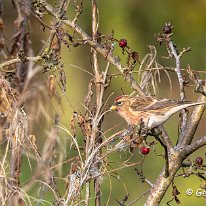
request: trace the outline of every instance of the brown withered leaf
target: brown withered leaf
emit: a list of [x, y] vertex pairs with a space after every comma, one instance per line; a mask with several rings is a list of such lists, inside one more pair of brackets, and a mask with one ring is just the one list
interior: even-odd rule
[[0, 90], [0, 112], [4, 112], [3, 113], [6, 111], [9, 112], [7, 111], [11, 110], [11, 105], [9, 97], [7, 96], [5, 91], [2, 87]]
[[202, 181], [200, 186], [201, 188], [206, 190], [206, 181]]
[[76, 113], [77, 112], [74, 112], [73, 117], [73, 121], [71, 123], [73, 124], [70, 124], [70, 128], [72, 126], [74, 130], [74, 119], [76, 120], [78, 124], [81, 129], [83, 134], [84, 134], [84, 137], [89, 137], [91, 134], [92, 128], [91, 123], [84, 115]]
[[136, 133], [135, 128], [132, 128], [130, 132], [123, 137], [125, 142], [129, 145], [130, 152], [132, 153], [137, 149], [141, 147], [143, 142], [143, 138]]
[[5, 28], [2, 18], [0, 18], [0, 31], [1, 31]]
[[11, 46], [10, 53], [12, 56], [17, 54], [18, 51], [20, 47], [20, 43], [23, 38], [24, 34], [23, 36], [24, 32], [23, 31], [23, 27], [24, 23], [23, 25], [24, 18], [22, 17], [20, 18], [19, 16], [14, 22], [14, 26], [16, 30], [12, 38], [12, 42]]
[[3, 137], [8, 136], [9, 131], [9, 127], [10, 123], [13, 119], [13, 113], [12, 115], [13, 110], [13, 106], [16, 102], [16, 99], [18, 99], [18, 95], [17, 91], [11, 88], [9, 83], [1, 73], [0, 75], [0, 142]]
[[74, 112], [71, 119], [70, 124], [71, 131], [72, 129], [73, 131], [74, 136], [76, 136], [76, 130], [75, 119], [77, 114], [78, 113]]
[[66, 92], [66, 75], [64, 70], [62, 69], [64, 68], [61, 68], [59, 74], [59, 80], [61, 84], [61, 88], [63, 92]]
[[133, 139], [130, 141], [130, 152], [134, 153], [133, 152], [137, 149], [140, 148], [143, 142], [143, 141], [142, 137], [137, 137]]
[[53, 49], [57, 55], [58, 55], [61, 49], [61, 42], [59, 38], [55, 35], [55, 36], [52, 42], [51, 49]]
[[175, 185], [174, 187], [173, 185], [172, 196], [176, 196], [180, 194], [180, 193]]
[[3, 49], [5, 45], [5, 39], [4, 38], [0, 38], [0, 49]]
[[47, 85], [48, 87], [49, 97], [51, 98], [55, 95], [56, 91], [56, 75], [52, 74], [48, 77]]
[[38, 148], [36, 142], [36, 136], [34, 135], [29, 135], [29, 139], [31, 144], [34, 148], [36, 151]]
[[88, 91], [87, 95], [84, 100], [85, 107], [88, 108], [91, 102], [92, 98], [94, 92], [93, 91], [94, 87], [93, 89], [94, 81], [94, 80], [93, 77], [90, 81], [89, 85], [88, 86]]

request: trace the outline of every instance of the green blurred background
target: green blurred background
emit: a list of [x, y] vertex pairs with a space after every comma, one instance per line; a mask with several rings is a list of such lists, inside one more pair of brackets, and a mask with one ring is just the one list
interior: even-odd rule
[[[141, 59], [149, 52], [148, 45], [154, 45], [158, 53], [158, 61], [165, 66], [175, 66], [174, 60], [165, 60], [160, 57], [167, 55], [164, 43], [161, 47], [153, 35], [160, 33], [165, 22], [171, 22], [174, 26], [173, 33], [174, 31], [173, 39], [179, 48], [191, 46], [192, 51], [184, 55], [181, 61], [184, 69], [188, 63], [193, 69], [206, 71], [206, 60], [205, 56], [206, 46], [206, 0], [200, 0], [196, 1], [190, 0], [160, 0], [156, 1], [152, 0], [99, 0], [98, 3], [100, 22], [99, 29], [102, 34], [110, 34], [113, 29], [115, 39], [126, 38], [130, 47], [139, 53]], [[61, 116], [62, 125], [68, 127], [73, 111], [84, 111], [83, 102], [91, 76], [81, 69], [91, 72], [90, 55], [90, 48], [86, 46], [74, 48], [71, 47], [69, 52], [64, 46], [62, 54], [62, 61], [67, 77], [67, 91], [66, 95], [61, 94], [63, 102], [61, 108], [53, 103], [49, 107], [52, 116], [57, 112], [61, 112]], [[102, 206], [106, 203], [111, 189], [110, 201], [109, 205], [118, 205], [116, 199], [120, 200], [129, 193], [129, 202], [136, 198], [149, 189], [148, 185], [140, 181], [137, 176], [133, 167], [121, 170], [117, 174], [110, 177], [106, 176], [103, 180], [102, 189]], [[191, 206], [195, 205], [202, 206], [206, 204], [205, 198], [192, 195], [188, 197], [185, 193], [186, 189], [191, 188], [195, 191], [200, 187], [200, 180], [195, 175], [188, 178], [177, 177], [174, 182], [181, 194], [178, 196], [183, 206]], [[143, 165], [144, 175], [152, 182], [154, 182], [161, 170], [164, 163], [163, 159], [155, 155], [153, 150], [146, 158]], [[161, 81], [158, 96], [168, 98], [178, 99], [178, 83], [175, 75], [171, 74], [173, 85], [172, 95], [170, 94], [168, 80], [165, 74], [161, 72]], [[34, 18], [31, 23], [32, 27], [32, 45], [36, 55], [39, 51], [47, 39], [48, 32], [42, 32], [37, 21]], [[129, 86], [121, 76], [113, 80], [109, 91], [107, 91], [107, 97], [113, 92], [110, 103], [114, 98], [122, 93], [121, 88], [126, 93], [131, 93]], [[77, 23], [91, 35], [91, 1], [85, 1], [83, 13]], [[118, 117], [115, 113], [106, 115], [105, 119], [104, 130], [116, 125], [119, 125], [113, 132], [126, 127], [125, 121]], [[174, 115], [165, 125], [174, 142], [176, 141], [177, 133], [177, 125], [178, 115]], [[11, 3], [7, 2], [4, 12], [4, 18], [7, 22], [6, 33], [12, 34], [12, 26], [15, 16], [10, 15]], [[120, 165], [119, 163], [128, 159], [131, 154], [126, 151], [121, 151], [113, 155], [110, 159], [111, 162], [116, 162], [113, 167]], [[42, 131], [44, 127], [37, 124], [34, 133], [37, 135], [40, 144], [46, 136]], [[22, 181], [24, 182], [32, 173], [28, 168], [28, 163], [24, 160], [24, 169], [22, 171]], [[206, 132], [204, 123], [206, 119], [205, 114], [200, 124], [196, 138], [203, 136]], [[193, 88], [188, 87], [186, 91], [189, 100], [196, 100], [199, 96], [191, 91]], [[163, 200], [160, 205], [163, 206], [171, 199], [172, 188], [170, 187]], [[204, 157], [206, 150], [203, 148], [189, 158], [193, 161], [196, 156]], [[130, 161], [134, 162], [138, 161], [142, 158], [137, 150]], [[123, 59], [122, 63], [125, 64], [121, 51], [117, 46], [114, 51]], [[144, 204], [145, 197], [133, 205], [140, 206]], [[104, 71], [106, 63], [100, 58], [101, 63], [100, 68]], [[62, 176], [68, 175], [69, 170], [66, 166]], [[73, 17], [72, 7], [68, 12], [70, 17]], [[156, 147], [158, 153], [162, 152], [162, 148]], [[111, 68], [110, 73], [117, 71], [113, 68]], [[62, 138], [66, 135], [62, 131]], [[171, 205], [177, 205], [174, 201]], [[39, 192], [34, 190], [34, 194]], [[7, 37], [9, 40], [12, 35]], [[62, 182], [58, 183], [61, 187]], [[54, 1], [46, 1], [49, 3]], [[62, 187], [66, 186], [63, 183]]]

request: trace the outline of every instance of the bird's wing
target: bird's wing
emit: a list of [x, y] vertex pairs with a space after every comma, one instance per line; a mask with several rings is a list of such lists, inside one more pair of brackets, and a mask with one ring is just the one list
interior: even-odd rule
[[173, 108], [180, 108], [184, 105], [187, 105], [191, 103], [192, 102], [186, 101], [178, 101], [167, 99], [159, 99], [157, 102], [150, 106], [146, 108], [145, 107], [145, 111], [152, 110], [152, 111], [156, 110], [159, 114], [163, 113], [163, 114], [169, 111], [169, 110], [173, 110]]
[[148, 110], [156, 110], [165, 108], [172, 107], [179, 105], [180, 104], [176, 101], [171, 100], [167, 99], [159, 99], [156, 103], [146, 108]]
[[147, 108], [150, 107], [156, 103], [157, 101], [158, 100], [152, 97], [146, 96], [147, 97], [143, 97], [133, 98], [132, 104], [129, 106], [135, 111], [144, 111], [146, 107]]
[[134, 111], [143, 111], [156, 110], [157, 112], [159, 111], [161, 113], [167, 112], [170, 108], [181, 105], [191, 103], [188, 101], [176, 101], [168, 99], [157, 99], [152, 97], [148, 97], [144, 102], [143, 99], [137, 101], [132, 104], [131, 107]]

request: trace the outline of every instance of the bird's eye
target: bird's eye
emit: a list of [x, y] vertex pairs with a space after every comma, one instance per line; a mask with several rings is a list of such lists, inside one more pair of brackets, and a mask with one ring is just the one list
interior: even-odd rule
[[118, 106], [122, 105], [123, 102], [121, 101], [117, 102], [116, 103], [117, 107]]

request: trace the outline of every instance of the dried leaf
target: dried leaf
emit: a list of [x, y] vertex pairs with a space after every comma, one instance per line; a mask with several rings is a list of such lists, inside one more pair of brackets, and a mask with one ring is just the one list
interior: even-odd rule
[[47, 84], [49, 93], [49, 97], [51, 98], [55, 95], [56, 91], [56, 76], [52, 74], [52, 76], [51, 74], [48, 78]]
[[86, 108], [88, 108], [90, 103], [92, 99], [93, 93], [93, 89], [94, 79], [92, 78], [88, 86], [88, 92], [86, 97], [85, 98], [84, 103]]
[[59, 74], [59, 80], [61, 84], [61, 88], [63, 92], [66, 92], [66, 75], [64, 70], [62, 69], [64, 68], [61, 68]]

